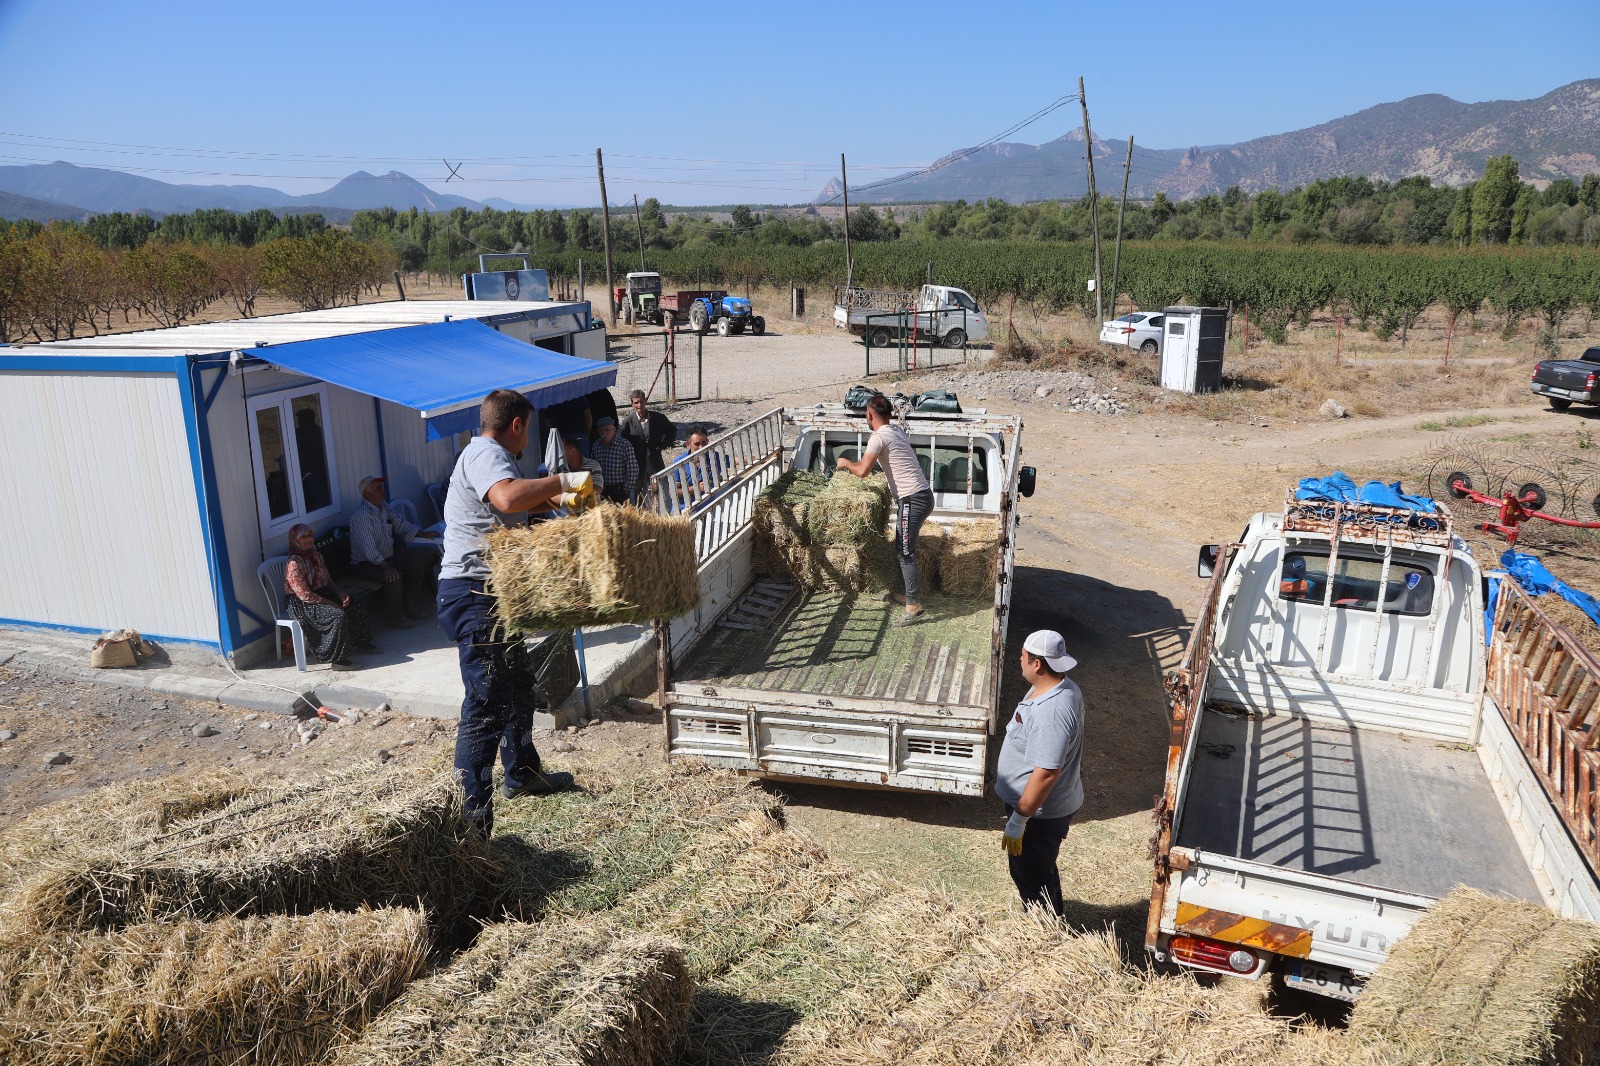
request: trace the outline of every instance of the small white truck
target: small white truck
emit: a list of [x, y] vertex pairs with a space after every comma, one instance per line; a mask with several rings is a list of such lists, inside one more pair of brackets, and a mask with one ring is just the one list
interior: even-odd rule
[[775, 409], [676, 461], [652, 479], [649, 500], [661, 514], [689, 514], [695, 526], [702, 598], [695, 611], [657, 624], [658, 684], [669, 761], [694, 760], [761, 776], [977, 796], [986, 792], [990, 740], [996, 721], [1011, 595], [1019, 497], [1033, 494], [1035, 471], [1021, 465], [1021, 419], [979, 413], [902, 416], [936, 496], [930, 524], [985, 523], [997, 536], [991, 593], [975, 598], [924, 598], [931, 617], [904, 629], [889, 626], [896, 608], [877, 595], [828, 592], [758, 577], [753, 566], [752, 510], [758, 494], [788, 469], [833, 472], [838, 457], [860, 458], [870, 431], [862, 415], [835, 404], [809, 409]]
[[1458, 885], [1545, 904], [1563, 915], [1600, 920], [1596, 832], [1600, 664], [1506, 575], [1484, 576], [1441, 503], [1435, 513], [1371, 503], [1300, 499], [1292, 489], [1281, 514], [1255, 514], [1236, 544], [1202, 548], [1200, 569], [1211, 581], [1183, 661], [1167, 680], [1173, 718], [1164, 794], [1158, 799], [1154, 882], [1145, 940], [1149, 952], [1191, 968], [1251, 978], [1278, 971], [1291, 986], [1351, 1001], [1397, 941], [1430, 906]]
[[982, 342], [988, 339], [987, 321], [976, 300], [965, 291], [948, 286], [928, 284], [917, 293], [849, 287], [836, 289], [834, 320], [836, 328], [865, 338], [872, 348], [888, 348], [903, 336], [909, 340], [914, 332], [948, 348], [960, 348], [971, 342]]

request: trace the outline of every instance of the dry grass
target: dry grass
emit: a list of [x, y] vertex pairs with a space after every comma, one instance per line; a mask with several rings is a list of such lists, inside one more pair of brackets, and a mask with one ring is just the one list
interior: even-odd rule
[[442, 971], [413, 985], [358, 1040], [340, 1048], [331, 1066], [476, 1066], [501, 1063], [539, 1063], [551, 1066], [644, 1066], [668, 1060], [685, 1028], [694, 986], [677, 946], [661, 938], [617, 936], [601, 923], [564, 920], [558, 923], [500, 923], [486, 928], [475, 945]]
[[142, 924], [107, 933], [65, 933], [0, 939], [0, 1060], [12, 1066], [202, 1066], [232, 1066], [260, 1062], [297, 1066], [317, 1062], [326, 1047], [360, 1029], [422, 971], [428, 955], [428, 920], [419, 910], [389, 909], [359, 912]]
[[699, 596], [693, 524], [684, 516], [665, 516], [633, 507], [599, 506], [578, 517], [492, 531], [487, 560], [499, 620], [509, 633], [675, 618], [694, 608]]
[[[15, 886], [6, 901], [5, 922], [12, 930], [109, 929], [162, 919], [219, 917], [241, 914], [306, 914], [323, 908], [352, 909], [368, 906], [425, 906], [445, 928], [485, 908], [500, 871], [462, 816], [460, 789], [449, 776], [429, 769], [362, 768], [312, 783], [257, 790], [118, 839], [98, 839], [81, 848], [61, 847], [54, 829], [45, 828], [36, 837], [20, 825], [7, 835], [7, 846], [26, 850], [31, 838], [39, 841], [34, 872]], [[29, 824], [47, 827], [53, 812], [48, 807]]]
[[954, 522], [946, 530], [938, 562], [939, 588], [948, 595], [962, 597], [994, 595], [999, 531], [993, 521]]
[[1405, 1052], [1428, 1054], [1443, 1044], [1458, 1060], [1507, 1064], [1590, 1061], [1600, 1037], [1600, 925], [1560, 918], [1539, 905], [1496, 899], [1468, 889], [1457, 889], [1427, 913], [1391, 950], [1387, 961], [1370, 980], [1351, 1016], [1349, 1036], [1355, 1040], [1389, 1042]]

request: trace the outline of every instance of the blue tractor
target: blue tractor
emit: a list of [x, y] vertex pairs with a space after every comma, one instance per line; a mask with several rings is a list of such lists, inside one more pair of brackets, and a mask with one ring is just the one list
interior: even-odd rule
[[690, 326], [697, 332], [703, 334], [709, 331], [713, 325], [720, 336], [743, 333], [747, 331], [759, 336], [765, 332], [765, 318], [754, 314], [750, 300], [743, 297], [732, 296], [722, 292], [712, 292], [697, 296], [689, 308]]

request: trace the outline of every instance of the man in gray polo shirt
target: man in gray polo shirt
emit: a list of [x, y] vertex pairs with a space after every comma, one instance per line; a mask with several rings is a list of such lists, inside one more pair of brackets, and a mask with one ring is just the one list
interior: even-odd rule
[[495, 390], [485, 397], [480, 410], [480, 431], [464, 448], [451, 475], [444, 510], [446, 525], [438, 591], [439, 620], [446, 634], [457, 643], [465, 693], [458, 728], [454, 770], [465, 794], [464, 810], [468, 820], [488, 836], [493, 828], [492, 772], [497, 748], [506, 774], [503, 789], [506, 798], [546, 793], [572, 787], [572, 774], [541, 771], [540, 757], [532, 741], [532, 708], [526, 697], [533, 681], [520, 666], [517, 639], [498, 631], [493, 597], [486, 592], [485, 536], [507, 516], [538, 510], [563, 496], [563, 477], [524, 478], [516, 464], [528, 444], [534, 410], [526, 397], [511, 390]]
[[1080, 769], [1084, 730], [1083, 696], [1077, 685], [1065, 676], [1077, 661], [1066, 653], [1063, 637], [1055, 631], [1035, 631], [1024, 641], [1020, 669], [1031, 687], [1009, 722], [998, 762], [995, 789], [1008, 815], [1002, 842], [1009, 859], [1010, 873], [1024, 903], [1049, 907], [1059, 917], [1064, 911], [1057, 857], [1072, 818], [1084, 803]]

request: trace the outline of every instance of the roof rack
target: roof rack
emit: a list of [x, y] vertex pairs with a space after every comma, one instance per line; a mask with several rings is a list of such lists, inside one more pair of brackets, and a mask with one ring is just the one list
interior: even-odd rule
[[1453, 515], [1443, 503], [1436, 501], [1437, 512], [1432, 514], [1406, 509], [1372, 504], [1295, 499], [1296, 487], [1291, 487], [1285, 499], [1282, 528], [1285, 533], [1311, 533], [1325, 535], [1335, 540], [1345, 537], [1368, 537], [1401, 543], [1449, 548], [1454, 542]]

